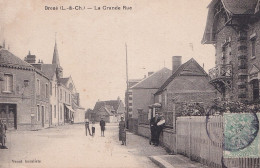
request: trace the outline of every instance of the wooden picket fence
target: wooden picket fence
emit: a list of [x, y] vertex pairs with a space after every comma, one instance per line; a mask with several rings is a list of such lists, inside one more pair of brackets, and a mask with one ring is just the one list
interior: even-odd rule
[[184, 155], [188, 157], [192, 160], [197, 161], [210, 167], [215, 168], [222, 168], [226, 167], [231, 168], [260, 168], [260, 158], [227, 158], [223, 159], [223, 150], [222, 146], [223, 138], [223, 116], [210, 116], [208, 121], [205, 116], [193, 116], [191, 117], [178, 117], [176, 124], [176, 133], [177, 131], [176, 140], [176, 145], [177, 149], [176, 150], [178, 154]]

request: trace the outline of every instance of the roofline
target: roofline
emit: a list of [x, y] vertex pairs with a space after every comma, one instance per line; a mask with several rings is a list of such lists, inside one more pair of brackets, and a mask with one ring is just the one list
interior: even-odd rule
[[151, 77], [155, 74], [163, 70], [164, 69], [166, 69], [171, 70], [165, 67], [163, 67], [163, 68], [155, 72], [149, 76], [145, 78], [144, 78], [139, 82], [131, 87], [130, 88], [130, 89], [134, 89], [134, 87], [135, 87], [142, 82]]

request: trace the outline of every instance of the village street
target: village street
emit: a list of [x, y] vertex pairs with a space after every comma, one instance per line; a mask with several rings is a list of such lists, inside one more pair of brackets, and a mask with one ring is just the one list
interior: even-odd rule
[[[150, 146], [147, 139], [130, 133], [127, 134], [127, 146], [122, 146], [118, 139], [118, 128], [116, 124], [111, 124], [106, 127], [105, 137], [100, 137], [100, 127], [96, 125], [96, 133], [95, 137], [85, 136], [85, 128], [83, 124], [76, 124], [72, 125], [68, 125], [36, 131], [16, 131], [8, 132], [8, 141], [7, 143], [8, 149], [0, 149], [0, 168], [19, 167], [56, 167], [74, 167], [72, 168], [81, 167], [89, 168], [100, 167], [127, 167], [131, 168], [148, 167], [150, 168], [157, 167], [147, 156], [158, 155], [162, 155], [167, 154], [163, 148], [159, 147]], [[39, 163], [25, 163], [25, 161], [34, 162], [41, 162]]]

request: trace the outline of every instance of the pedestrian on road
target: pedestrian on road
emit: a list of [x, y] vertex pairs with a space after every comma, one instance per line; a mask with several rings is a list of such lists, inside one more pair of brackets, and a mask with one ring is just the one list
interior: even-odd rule
[[3, 120], [0, 120], [0, 141], [2, 145], [1, 148], [4, 149], [4, 148], [7, 149], [6, 145], [5, 147], [6, 137], [6, 131], [7, 129], [6, 124], [3, 123]]
[[155, 142], [155, 146], [158, 146], [159, 145], [159, 141], [160, 133], [161, 133], [163, 129], [165, 124], [165, 120], [163, 116], [161, 115], [163, 114], [160, 114], [156, 121], [156, 129]]
[[157, 122], [159, 121], [157, 121], [159, 117], [158, 113], [156, 111], [155, 116], [156, 117], [151, 118], [150, 123], [150, 129], [151, 133], [150, 137], [151, 135], [150, 140], [150, 144], [152, 144], [156, 145], [157, 143], [157, 131], [156, 133], [157, 129]]
[[91, 134], [89, 126], [89, 119], [86, 119], [85, 124], [86, 135], [87, 137], [87, 132], [89, 132], [90, 137], [91, 135]]
[[105, 122], [102, 117], [100, 123], [101, 132], [101, 136], [105, 137], [104, 136], [105, 126]]
[[94, 138], [95, 132], [95, 121], [92, 121], [92, 135]]
[[125, 127], [126, 129], [125, 124], [125, 122], [123, 117], [121, 117], [121, 121], [119, 123], [119, 141], [122, 141], [122, 144], [120, 145], [126, 145], [126, 134]]

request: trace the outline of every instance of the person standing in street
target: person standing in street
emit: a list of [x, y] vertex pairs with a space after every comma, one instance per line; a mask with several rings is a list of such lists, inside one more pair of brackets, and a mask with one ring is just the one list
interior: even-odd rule
[[105, 126], [105, 122], [102, 117], [100, 123], [101, 132], [101, 136], [105, 137], [104, 136]]
[[92, 135], [94, 138], [95, 132], [95, 121], [92, 121]]
[[1, 148], [5, 149], [3, 148], [7, 149], [6, 145], [5, 147], [6, 137], [6, 131], [7, 129], [6, 124], [3, 123], [3, 120], [0, 120], [0, 141], [2, 145]]
[[85, 124], [86, 135], [87, 137], [87, 132], [89, 132], [90, 137], [91, 135], [91, 134], [89, 126], [89, 120], [87, 118]]
[[126, 145], [126, 137], [125, 126], [125, 122], [123, 117], [121, 117], [121, 121], [119, 123], [119, 141], [122, 141], [122, 144], [120, 145]]

